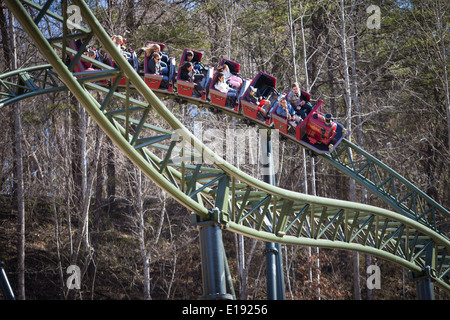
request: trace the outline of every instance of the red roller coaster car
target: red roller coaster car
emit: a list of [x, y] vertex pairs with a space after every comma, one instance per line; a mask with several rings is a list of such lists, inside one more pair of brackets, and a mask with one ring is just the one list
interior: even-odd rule
[[[163, 76], [147, 73], [147, 55], [144, 61], [144, 80], [149, 87], [157, 92], [165, 92], [187, 98], [204, 106], [210, 105], [222, 110], [242, 116], [248, 120], [266, 128], [276, 128], [284, 136], [300, 144], [318, 154], [331, 153], [345, 136], [346, 130], [341, 124], [331, 118], [330, 114], [323, 114], [323, 101], [319, 99], [317, 103], [302, 121], [293, 128], [287, 119], [277, 114], [278, 105], [280, 94], [276, 88], [276, 78], [264, 72], [259, 72], [253, 80], [243, 78], [239, 76], [240, 67], [238, 63], [225, 59], [220, 62], [219, 67], [225, 64], [229, 67], [231, 74], [240, 78], [239, 87], [235, 88], [237, 92], [237, 103], [233, 106], [226, 105], [226, 95], [212, 87], [213, 81], [216, 74], [213, 67], [206, 67], [201, 64], [202, 55], [200, 51], [185, 49], [181, 57], [177, 75], [175, 80], [175, 58], [169, 58], [169, 85], [167, 89], [159, 87]], [[180, 69], [186, 60], [186, 54], [189, 50], [195, 54], [192, 62], [200, 65], [203, 76], [202, 85], [202, 91], [193, 90], [197, 83], [180, 79]], [[91, 68], [87, 68], [85, 63], [79, 60], [77, 64], [73, 62], [75, 55], [69, 52], [68, 56], [74, 71], [79, 78], [96, 71]], [[72, 41], [70, 48], [75, 52], [84, 49], [83, 45]], [[302, 98], [309, 102], [311, 96], [306, 92], [301, 90]], [[104, 74], [97, 82], [107, 85]], [[125, 77], [120, 78], [119, 87], [125, 84]], [[249, 94], [250, 90], [254, 91], [257, 99], [253, 99]], [[160, 45], [161, 51], [165, 48], [163, 43], [156, 43]], [[137, 65], [137, 59], [133, 56], [133, 64]], [[114, 67], [112, 59], [106, 62]], [[266, 113], [261, 112], [264, 104]], [[116, 81], [112, 76], [111, 84]], [[77, 52], [78, 57], [83, 53]], [[156, 42], [147, 41], [147, 44]]]
[[[226, 104], [227, 100], [227, 94], [220, 91], [214, 88], [214, 85], [218, 70], [216, 70], [213, 77], [209, 87], [209, 96], [211, 104], [218, 108], [222, 110], [231, 111], [237, 114], [240, 112], [240, 106], [238, 102], [233, 106]], [[249, 79], [242, 79], [239, 75], [240, 65], [237, 63], [227, 59], [222, 59], [219, 66], [227, 65], [232, 76], [240, 79], [241, 84], [234, 88], [237, 92], [237, 97], [236, 101], [239, 102], [239, 98], [245, 91], [249, 83]]]
[[278, 105], [274, 107], [271, 116], [274, 126], [285, 136], [302, 144], [315, 152], [320, 154], [327, 153], [331, 153], [342, 140], [344, 138], [346, 130], [341, 124], [333, 120], [332, 119], [330, 114], [323, 114], [323, 101], [320, 99], [307, 116], [295, 128], [291, 127], [286, 119], [276, 114], [276, 109]]
[[[148, 87], [153, 90], [157, 91], [166, 92], [172, 93], [174, 85], [175, 69], [176, 62], [174, 57], [168, 57], [168, 61], [166, 61], [168, 70], [168, 79], [167, 88], [161, 86], [162, 81], [163, 79], [163, 75], [159, 75], [150, 73], [148, 71], [147, 65], [149, 57], [147, 55], [147, 51], [144, 51], [144, 80]], [[166, 44], [149, 41], [147, 41], [145, 47], [146, 47], [150, 44], [158, 44], [162, 53]]]
[[[276, 85], [276, 78], [268, 74], [263, 72], [259, 72], [257, 76], [253, 79], [243, 95], [240, 100], [241, 110], [244, 116], [252, 121], [256, 122], [261, 125], [269, 127], [271, 123], [270, 117], [263, 117], [261, 111], [261, 105], [257, 102], [250, 100], [248, 95], [251, 88], [256, 89], [255, 96], [261, 98], [265, 101], [269, 101], [271, 106], [278, 100], [279, 94], [277, 90], [275, 89]], [[269, 109], [266, 111], [270, 111], [270, 107]]]
[[206, 101], [207, 93], [206, 87], [207, 89], [213, 76], [214, 68], [210, 67], [205, 67], [205, 70], [202, 71], [204, 78], [202, 81], [202, 86], [204, 90], [197, 95], [194, 89], [195, 83], [190, 81], [182, 80], [180, 76], [181, 76], [181, 69], [183, 64], [186, 60], [186, 55], [188, 51], [192, 51], [194, 53], [194, 57], [191, 61], [196, 64], [201, 64], [202, 53], [198, 51], [187, 49], [186, 48], [183, 52], [178, 69], [176, 84], [178, 95], [184, 97], [200, 101]]

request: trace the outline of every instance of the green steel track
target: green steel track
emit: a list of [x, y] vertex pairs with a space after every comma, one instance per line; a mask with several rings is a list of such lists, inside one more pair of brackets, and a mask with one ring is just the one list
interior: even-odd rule
[[[345, 139], [331, 155], [320, 155], [324, 160], [354, 179], [387, 203], [393, 211], [363, 204], [306, 195], [279, 188], [260, 181], [229, 164], [202, 143], [173, 115], [120, 54], [84, 1], [76, 0], [71, 2], [80, 8], [82, 20], [88, 27], [78, 27], [71, 33], [63, 16], [49, 10], [61, 11], [61, 7], [49, 1], [43, 6], [30, 1], [5, 0], [8, 7], [41, 52], [49, 64], [10, 72], [0, 76], [0, 107], [37, 95], [69, 90], [108, 136], [137, 167], [176, 200], [195, 214], [196, 221], [213, 220], [227, 230], [265, 241], [296, 245], [343, 249], [366, 253], [391, 261], [411, 270], [417, 277], [428, 276], [439, 286], [450, 293], [450, 240], [445, 234], [450, 224], [450, 213], [411, 183], [365, 151]], [[69, 39], [83, 38], [88, 41], [95, 37], [118, 65], [117, 69], [95, 62], [103, 71], [73, 74], [73, 64], [66, 66], [61, 58], [71, 50], [67, 45]], [[43, 17], [61, 26], [61, 36], [47, 40], [41, 31], [40, 23]], [[129, 86], [121, 93], [117, 92], [117, 80], [109, 87], [97, 85], [95, 81], [113, 77], [125, 77]], [[165, 121], [164, 127], [151, 124], [156, 115]], [[134, 98], [130, 95], [131, 87], [140, 97]], [[76, 63], [80, 58], [81, 54], [74, 53]], [[117, 101], [121, 101], [121, 107], [117, 108]], [[69, 4], [63, 0], [64, 8]]]

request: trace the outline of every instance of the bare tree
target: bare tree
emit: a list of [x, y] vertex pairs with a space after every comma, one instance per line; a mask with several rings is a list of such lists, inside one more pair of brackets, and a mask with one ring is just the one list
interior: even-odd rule
[[[13, 130], [14, 144], [13, 148], [15, 173], [14, 176], [14, 189], [16, 193], [14, 199], [16, 200], [18, 213], [17, 228], [17, 233], [18, 239], [17, 244], [18, 262], [17, 260], [18, 283], [18, 299], [25, 300], [25, 213], [24, 184], [22, 138], [22, 130], [20, 108], [20, 102], [13, 103]], [[18, 62], [16, 41], [16, 30], [14, 27], [14, 16], [9, 12], [9, 36], [8, 33], [6, 19], [2, 5], [1, 7], [0, 26], [3, 39], [3, 48], [6, 61], [9, 65], [10, 70], [16, 70], [18, 67]]]
[[442, 62], [443, 74], [443, 85], [445, 92], [445, 100], [447, 116], [448, 141], [448, 147], [450, 150], [450, 96], [448, 80], [447, 59], [447, 55], [446, 51], [447, 51], [445, 43], [444, 30], [443, 32], [444, 27], [443, 16], [445, 12], [448, 12], [448, 1], [446, 9], [442, 10], [441, 0], [438, 0], [437, 5], [437, 25], [438, 23], [439, 36], [441, 44], [441, 50], [439, 51], [439, 55]]
[[82, 276], [93, 264], [95, 265], [93, 249], [90, 243], [89, 222], [89, 217], [92, 193], [97, 170], [102, 141], [104, 136], [98, 126], [95, 126], [96, 129], [95, 142], [92, 147], [93, 151], [89, 158], [87, 147], [87, 140], [88, 120], [87, 115], [83, 107], [78, 102], [78, 107], [80, 118], [81, 127], [79, 139], [80, 139], [81, 149], [80, 163], [82, 180], [81, 183], [81, 202], [79, 205], [79, 224], [74, 243], [74, 250], [69, 262], [73, 265], [76, 265], [80, 263], [79, 259], [82, 252], [82, 246], [83, 244], [85, 256], [81, 269]]
[[[53, 149], [54, 139], [54, 134], [51, 124], [50, 127], [50, 131], [48, 144], [48, 159], [49, 165], [47, 177], [48, 181], [52, 209], [53, 213], [54, 225], [54, 237], [56, 254], [58, 271], [59, 271], [60, 284], [62, 289], [64, 288], [64, 278], [62, 268], [61, 254], [60, 231], [60, 221], [57, 207], [56, 202], [56, 189], [54, 181], [54, 169], [55, 163], [54, 158], [55, 154]], [[62, 292], [64, 293], [64, 289]]]
[[142, 174], [140, 170], [136, 170], [136, 201], [135, 199], [136, 207], [136, 212], [138, 220], [138, 234], [139, 246], [142, 260], [143, 264], [144, 278], [144, 298], [147, 300], [151, 300], [150, 285], [150, 273], [149, 252], [147, 251], [145, 239], [145, 227], [144, 212], [142, 192]]
[[[347, 114], [346, 127], [349, 133], [348, 137], [349, 141], [351, 139], [352, 125], [352, 90], [350, 81], [349, 66], [347, 52], [348, 49], [347, 42], [346, 17], [344, 0], [341, 0], [339, 6], [340, 10], [341, 26], [341, 43], [342, 47], [343, 67], [344, 74], [345, 92], [345, 96], [344, 94], [347, 110]], [[361, 300], [361, 295], [359, 277], [359, 256], [358, 252], [353, 252], [354, 274], [354, 295], [356, 300]], [[356, 201], [355, 185], [355, 181], [350, 178], [349, 184], [350, 188], [349, 192], [350, 196], [350, 201]]]

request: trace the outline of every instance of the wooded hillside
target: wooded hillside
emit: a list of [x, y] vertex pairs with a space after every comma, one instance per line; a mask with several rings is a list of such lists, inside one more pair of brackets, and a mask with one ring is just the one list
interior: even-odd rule
[[[409, 180], [444, 207], [450, 209], [450, 109], [449, 84], [450, 2], [441, 0], [197, 0], [142, 0], [94, 1], [87, 2], [110, 35], [124, 35], [127, 47], [134, 48], [142, 64], [145, 41], [165, 43], [165, 52], [178, 62], [185, 48], [204, 51], [202, 63], [216, 67], [223, 57], [240, 63], [242, 75], [250, 79], [262, 70], [276, 77], [278, 90], [286, 93], [294, 81], [311, 94], [312, 100], [322, 99], [328, 112], [349, 130], [349, 139]], [[0, 120], [4, 125], [0, 136], [0, 255], [18, 299], [198, 299], [202, 294], [198, 231], [190, 225], [190, 212], [172, 199], [141, 173], [112, 143], [68, 91], [30, 98], [0, 109]], [[416, 284], [408, 279], [408, 271], [378, 258], [343, 251], [283, 246], [287, 299], [417, 299]], [[336, 169], [317, 158], [308, 157], [298, 145], [282, 139], [278, 153], [279, 165], [276, 181], [281, 188], [324, 197], [360, 202], [386, 208], [386, 204], [360, 187]], [[266, 299], [264, 243], [224, 232], [224, 243], [238, 299]], [[0, 13], [0, 74], [13, 70], [47, 63], [2, 2]], [[187, 127], [200, 122], [204, 128], [223, 130], [237, 125], [233, 118], [168, 99], [163, 101]], [[373, 264], [381, 267], [381, 289], [369, 290], [366, 285], [366, 267]], [[81, 289], [67, 289], [68, 265], [78, 265], [82, 270]], [[258, 175], [253, 164], [233, 163], [248, 173]], [[49, 38], [60, 33], [49, 24], [44, 30]], [[448, 295], [436, 289], [436, 299], [449, 299]], [[53, 5], [56, 12], [61, 12], [59, 0]]]

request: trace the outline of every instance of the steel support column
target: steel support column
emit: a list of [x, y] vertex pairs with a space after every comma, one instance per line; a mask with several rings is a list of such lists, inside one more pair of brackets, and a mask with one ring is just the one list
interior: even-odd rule
[[264, 251], [266, 258], [266, 276], [267, 296], [268, 300], [278, 300], [277, 279], [277, 271], [276, 258], [279, 252], [275, 247], [275, 243], [270, 242], [266, 242], [266, 247]]
[[410, 273], [410, 277], [417, 282], [418, 299], [422, 300], [435, 300], [434, 291], [434, 285], [433, 283], [436, 278], [435, 272], [436, 268], [436, 253], [435, 244], [430, 242], [425, 246], [426, 253], [425, 260], [426, 264], [421, 273], [423, 274], [417, 275]]
[[[285, 300], [285, 295], [284, 276], [282, 262], [281, 245], [277, 243], [266, 242], [266, 247], [264, 251], [266, 258], [266, 270], [267, 292], [268, 300]], [[275, 186], [275, 178], [273, 157], [271, 135], [271, 130], [260, 130], [259, 133], [261, 149], [261, 155], [263, 166], [263, 176], [264, 182]]]
[[282, 258], [281, 244], [277, 243], [276, 242], [275, 246], [278, 252], [278, 253], [276, 257], [277, 277], [277, 299], [280, 300], [284, 300], [286, 299], [285, 292], [285, 287], [284, 274]]
[[[223, 247], [221, 226], [217, 222], [210, 220], [212, 221], [196, 222], [194, 224], [199, 231], [201, 257], [201, 261], [203, 284], [203, 295], [201, 298], [204, 300], [232, 300], [234, 295], [227, 293], [226, 259]], [[194, 214], [195, 218], [198, 217]]]
[[417, 287], [418, 299], [421, 300], [433, 300], [435, 299], [434, 292], [434, 288], [432, 271], [430, 267], [426, 266], [423, 271], [422, 274], [418, 275], [413, 273], [414, 272], [409, 272], [409, 278], [412, 280], [417, 282]]
[[428, 279], [419, 280], [417, 284], [417, 287], [420, 301], [421, 300], [433, 300], [435, 299], [434, 294], [434, 286], [431, 279], [427, 278]]

